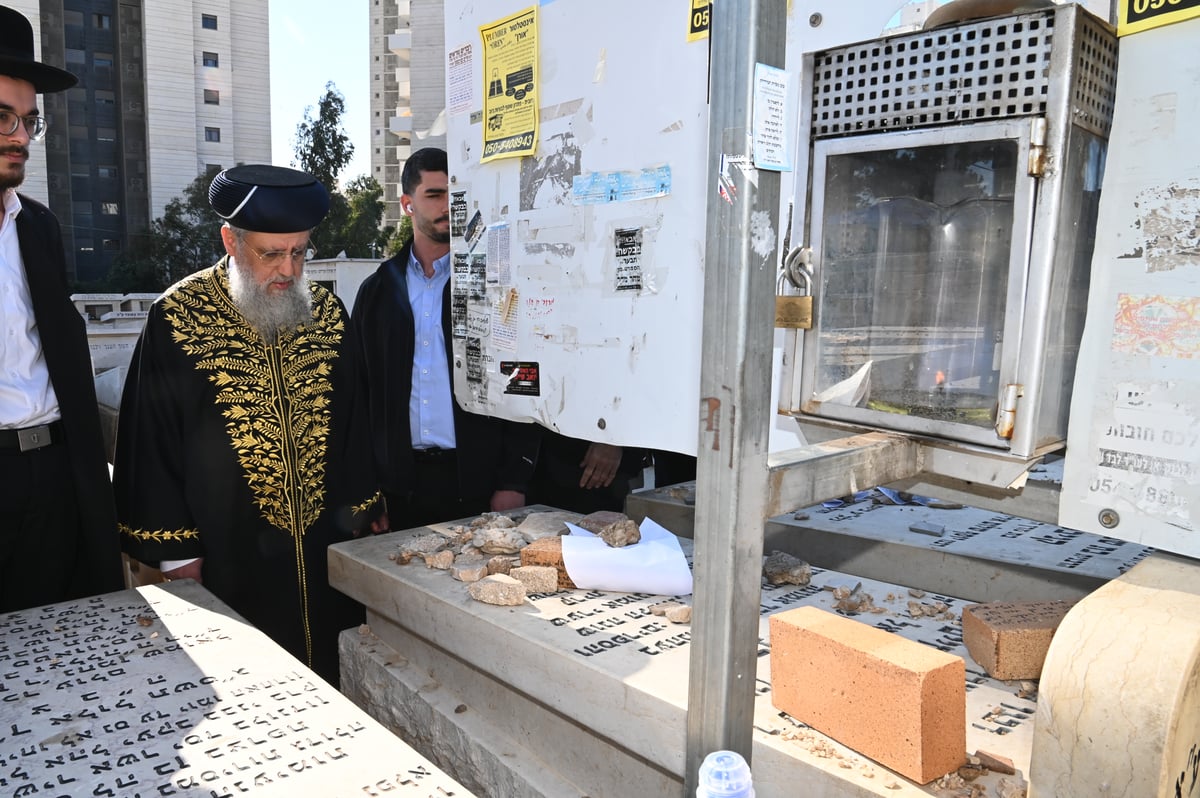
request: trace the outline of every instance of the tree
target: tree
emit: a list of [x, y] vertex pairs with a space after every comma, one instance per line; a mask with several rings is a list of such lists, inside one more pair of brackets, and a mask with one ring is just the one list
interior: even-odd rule
[[116, 258], [107, 282], [110, 289], [125, 292], [138, 291], [159, 292], [185, 276], [215, 263], [224, 252], [219, 231], [223, 221], [208, 204], [208, 188], [219, 170], [211, 167], [206, 173], [195, 178], [184, 191], [183, 195], [168, 202], [162, 216], [152, 222], [148, 231], [135, 239], [129, 250]]
[[387, 242], [385, 251], [386, 257], [391, 257], [399, 253], [402, 248], [413, 238], [412, 220], [410, 216], [406, 215], [401, 217], [399, 225], [395, 228]]
[[378, 257], [385, 251], [386, 244], [392, 233], [392, 228], [380, 228], [384, 211], [383, 188], [373, 177], [359, 176], [350, 181], [346, 188], [345, 197], [348, 207], [348, 214], [340, 235], [344, 250], [349, 257], [373, 258]]
[[344, 97], [330, 81], [325, 88], [325, 93], [318, 102], [317, 117], [312, 117], [312, 106], [306, 108], [303, 121], [297, 125], [294, 149], [300, 168], [317, 178], [333, 193], [337, 188], [339, 175], [353, 157], [354, 147], [342, 127], [341, 119], [345, 111]]
[[319, 100], [315, 117], [311, 106], [306, 109], [303, 121], [298, 125], [294, 142], [297, 165], [321, 181], [331, 192], [329, 214], [312, 233], [312, 244], [317, 256], [322, 258], [335, 257], [343, 253], [349, 257], [372, 258], [381, 255], [392, 229], [380, 230], [384, 208], [382, 200], [383, 190], [376, 180], [367, 176], [357, 177], [346, 184], [343, 191], [338, 191], [340, 174], [350, 162], [354, 149], [342, 127], [342, 119], [345, 109], [344, 99], [333, 83], [327, 83], [324, 94]]

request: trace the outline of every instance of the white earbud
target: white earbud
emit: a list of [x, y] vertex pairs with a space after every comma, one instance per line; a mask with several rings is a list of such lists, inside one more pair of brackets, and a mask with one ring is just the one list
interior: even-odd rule
[[405, 206], [405, 210], [409, 213], [411, 214], [412, 212], [412, 206], [413, 205], [409, 204]]

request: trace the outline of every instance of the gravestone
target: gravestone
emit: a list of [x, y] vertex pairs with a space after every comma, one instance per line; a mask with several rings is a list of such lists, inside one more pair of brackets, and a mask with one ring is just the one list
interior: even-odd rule
[[[438, 762], [467, 787], [507, 779], [506, 796], [559, 795], [546, 781], [574, 784], [582, 795], [677, 794], [683, 787], [691, 626], [670, 623], [651, 609], [668, 598], [690, 604], [690, 598], [584, 590], [535, 594], [519, 607], [497, 607], [470, 600], [466, 585], [415, 561], [404, 566], [390, 560], [402, 532], [335, 545], [330, 552], [331, 584], [367, 605], [371, 635], [343, 632], [341, 649], [346, 692], [427, 756], [454, 750], [453, 762]], [[771, 704], [769, 614], [792, 607], [815, 606], [838, 612], [838, 596], [856, 587], [872, 601], [850, 616], [859, 621], [966, 659], [966, 751], [984, 750], [1013, 760], [1021, 774], [1028, 774], [1035, 695], [1027, 684], [991, 680], [967, 654], [957, 619], [966, 601], [952, 596], [911, 591], [907, 587], [815, 567], [809, 586], [763, 584], [755, 686], [753, 771], [758, 798], [793, 796], [798, 783], [809, 786], [813, 794], [905, 798], [938, 794], [921, 787], [780, 713]], [[1000, 774], [987, 773], [977, 782], [991, 794], [999, 787]], [[680, 541], [690, 559], [691, 541]]]
[[394, 736], [260, 632], [250, 626], [194, 581], [183, 580], [0, 615], [0, 795], [80, 795], [143, 798], [172, 795], [213, 798], [251, 793], [256, 796], [464, 796], [471, 794]]

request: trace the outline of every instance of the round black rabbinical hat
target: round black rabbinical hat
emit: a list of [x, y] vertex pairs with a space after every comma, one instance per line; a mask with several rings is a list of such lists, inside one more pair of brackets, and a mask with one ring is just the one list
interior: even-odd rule
[[294, 169], [269, 165], [244, 165], [222, 171], [212, 181], [208, 194], [210, 205], [219, 216], [231, 225], [252, 232], [277, 233], [295, 233], [312, 229], [325, 217], [330, 205], [329, 194], [325, 187], [310, 174]]
[[24, 15], [12, 8], [0, 5], [0, 74], [32, 83], [37, 93], [58, 92], [69, 88], [77, 84], [77, 77], [68, 71], [36, 61], [34, 57], [34, 38], [31, 24]]

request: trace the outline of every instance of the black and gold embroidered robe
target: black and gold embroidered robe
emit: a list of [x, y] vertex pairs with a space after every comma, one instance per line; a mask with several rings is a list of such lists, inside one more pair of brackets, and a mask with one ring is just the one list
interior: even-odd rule
[[360, 622], [361, 608], [328, 585], [326, 547], [364, 530], [381, 508], [371, 466], [359, 349], [341, 301], [324, 288], [313, 284], [313, 322], [269, 345], [244, 320], [228, 294], [228, 258], [172, 287], [153, 306], [131, 362], [122, 400], [114, 478], [123, 550], [146, 563], [203, 557], [203, 585], [325, 678], [337, 679], [336, 633]]

